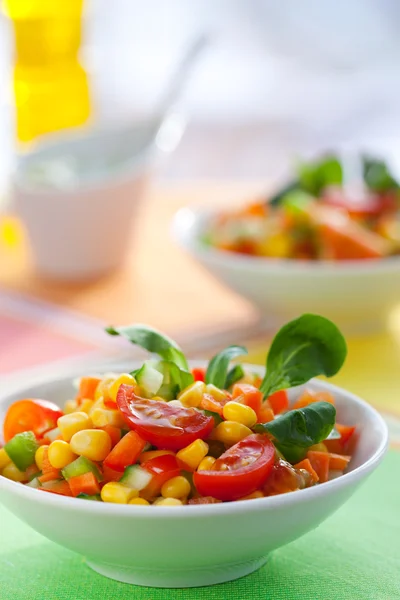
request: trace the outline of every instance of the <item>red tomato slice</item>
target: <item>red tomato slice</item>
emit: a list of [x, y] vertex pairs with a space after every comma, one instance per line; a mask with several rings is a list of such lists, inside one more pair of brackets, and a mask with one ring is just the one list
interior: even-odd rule
[[193, 368], [192, 370], [192, 374], [195, 380], [196, 381], [200, 381], [205, 382], [206, 369], [204, 368]]
[[182, 449], [197, 439], [204, 439], [210, 434], [214, 424], [214, 418], [206, 415], [194, 408], [182, 408], [170, 405], [166, 402], [144, 399], [136, 395], [133, 386], [121, 385], [117, 395], [117, 405], [129, 427], [137, 432], [142, 438], [158, 448], [176, 450]]
[[203, 496], [210, 496], [225, 501], [235, 500], [254, 492], [263, 485], [274, 464], [275, 454], [275, 448], [271, 441], [265, 436], [260, 434], [253, 434], [239, 442], [226, 451], [214, 464], [212, 469], [194, 472], [193, 480], [198, 492]]
[[360, 199], [354, 200], [345, 196], [343, 189], [333, 187], [326, 190], [322, 198], [323, 202], [331, 206], [338, 207], [346, 210], [349, 215], [356, 218], [362, 218], [375, 217], [385, 213], [396, 211], [396, 199], [395, 195], [390, 193], [380, 194], [375, 194], [371, 193]]
[[135, 463], [143, 450], [146, 444], [145, 440], [135, 431], [130, 431], [118, 442], [103, 461], [103, 465], [115, 471], [123, 471], [126, 467]]
[[142, 492], [142, 496], [150, 499], [158, 495], [163, 484], [170, 479], [179, 475], [181, 471], [175, 456], [169, 454], [156, 457], [142, 464], [143, 467], [153, 475], [152, 479], [145, 489]]
[[10, 406], [6, 414], [3, 427], [4, 439], [6, 443], [13, 438], [16, 434], [27, 431], [32, 431], [39, 438], [47, 431], [56, 428], [58, 418], [64, 414], [58, 406], [48, 401], [35, 399], [25, 399], [16, 402]]

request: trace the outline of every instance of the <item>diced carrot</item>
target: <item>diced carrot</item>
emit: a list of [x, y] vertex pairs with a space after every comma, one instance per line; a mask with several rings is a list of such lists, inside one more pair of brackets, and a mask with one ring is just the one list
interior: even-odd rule
[[101, 381], [101, 379], [96, 377], [81, 377], [78, 393], [76, 397], [76, 401], [80, 404], [83, 399], [87, 399], [94, 400], [94, 396], [98, 385]]
[[29, 481], [36, 473], [38, 473], [39, 470], [35, 463], [34, 465], [30, 465], [26, 470], [25, 473]]
[[329, 452], [339, 454], [344, 454], [348, 450], [352, 440], [356, 428], [353, 426], [348, 426], [337, 423], [335, 426], [341, 437], [339, 439], [325, 440], [324, 442]]
[[58, 481], [51, 481], [43, 483], [42, 487], [36, 488], [42, 491], [53, 493], [65, 496], [72, 496], [71, 490], [68, 482], [64, 480]]
[[112, 445], [113, 448], [120, 440], [121, 438], [121, 429], [115, 426], [111, 425], [106, 425], [106, 426], [99, 428], [107, 432], [111, 439]]
[[116, 482], [120, 480], [123, 475], [123, 472], [114, 470], [109, 467], [105, 465], [103, 465], [102, 474], [103, 472], [103, 482], [104, 484], [110, 482]]
[[289, 402], [288, 395], [286, 390], [280, 390], [269, 396], [267, 400], [275, 415], [277, 415], [285, 411], [289, 408]]
[[300, 462], [295, 465], [294, 465], [296, 469], [302, 469], [307, 471], [311, 475], [312, 479], [315, 483], [319, 481], [319, 477], [318, 475], [311, 464], [310, 460], [308, 458], [304, 459]]
[[260, 423], [266, 423], [272, 421], [274, 418], [274, 413], [272, 409], [273, 408], [271, 408], [265, 404], [265, 405], [261, 406], [261, 407], [257, 414], [257, 422]]
[[130, 431], [117, 443], [105, 459], [103, 464], [117, 471], [123, 471], [125, 467], [134, 464], [143, 450], [147, 442], [141, 438], [135, 431]]
[[253, 385], [244, 383], [236, 383], [233, 387], [232, 391], [232, 395], [233, 399], [237, 398], [242, 397], [243, 403], [250, 407], [257, 413], [260, 409], [262, 404], [263, 398], [263, 394], [258, 388]]
[[320, 482], [323, 483], [328, 481], [329, 467], [330, 458], [329, 460], [329, 454], [325, 452], [313, 451], [308, 451], [307, 455], [312, 467], [318, 476]]
[[54, 469], [51, 471], [46, 471], [48, 472], [42, 474], [38, 479], [40, 483], [43, 483], [51, 481], [60, 479], [61, 478], [61, 474], [60, 470]]
[[293, 409], [303, 408], [313, 403], [322, 401], [327, 402], [334, 405], [334, 399], [331, 393], [325, 391], [313, 392], [309, 390], [305, 390], [301, 396], [297, 399], [293, 406]]
[[68, 482], [73, 496], [77, 496], [82, 493], [90, 495], [97, 495], [100, 491], [100, 487], [96, 477], [91, 471], [86, 473], [70, 478]]
[[351, 457], [351, 456], [342, 455], [333, 453], [329, 453], [329, 468], [333, 470], [339, 470], [343, 471], [347, 466], [350, 461]]

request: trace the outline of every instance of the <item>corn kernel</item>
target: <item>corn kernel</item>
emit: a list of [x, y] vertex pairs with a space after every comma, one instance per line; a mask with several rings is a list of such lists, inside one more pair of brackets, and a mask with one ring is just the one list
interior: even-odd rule
[[74, 400], [67, 400], [64, 405], [64, 412], [65, 414], [69, 414], [77, 411], [78, 410], [78, 406], [76, 401]]
[[161, 397], [162, 396], [154, 396], [153, 395], [152, 400], [162, 402], [167, 402], [167, 400], [166, 399]]
[[91, 417], [92, 412], [98, 408], [104, 409], [106, 408], [105, 406], [103, 397], [102, 396], [95, 401], [94, 402], [89, 410], [89, 413], [88, 413]]
[[203, 440], [198, 439], [186, 447], [177, 452], [176, 457], [186, 465], [195, 471], [203, 458], [207, 455], [209, 447]]
[[11, 464], [11, 460], [8, 455], [4, 449], [5, 448], [1, 448], [0, 451], [0, 471], [6, 467], [10, 462]]
[[104, 427], [110, 425], [120, 428], [127, 426], [122, 415], [118, 410], [110, 409], [95, 408], [90, 415], [92, 422], [95, 427]]
[[53, 467], [56, 469], [61, 469], [65, 467], [77, 458], [77, 456], [72, 450], [69, 443], [62, 440], [56, 440], [52, 442], [48, 448], [48, 458], [51, 465]]
[[206, 393], [212, 396], [217, 402], [226, 401], [227, 397], [226, 393], [214, 385], [212, 384], [207, 384], [206, 387]]
[[112, 444], [110, 436], [108, 435], [106, 431], [98, 429], [84, 429], [74, 434], [70, 441], [71, 450], [76, 454], [87, 458], [94, 461], [100, 461], [104, 460], [111, 450]]
[[328, 448], [327, 447], [323, 442], [316, 444], [308, 448], [308, 450], [314, 451], [327, 452], [328, 452]]
[[129, 385], [135, 385], [136, 381], [134, 377], [127, 373], [123, 373], [109, 386], [108, 397], [116, 403], [116, 399], [119, 388], [122, 384]]
[[47, 445], [42, 445], [36, 450], [35, 457], [35, 462], [37, 467], [41, 472], [43, 465], [43, 460], [45, 452], [46, 451], [48, 451], [49, 446]]
[[184, 503], [180, 500], [175, 498], [164, 498], [160, 497], [162, 498], [158, 498], [154, 501], [153, 505], [164, 506], [180, 506]]
[[256, 491], [252, 493], [247, 495], [240, 498], [238, 499], [241, 500], [248, 500], [262, 498], [264, 497], [264, 494], [260, 491]]
[[89, 429], [92, 427], [92, 422], [90, 418], [86, 413], [82, 412], [75, 412], [59, 417], [57, 424], [65, 441], [69, 442], [75, 433], [82, 430]]
[[154, 458], [165, 455], [174, 455], [176, 454], [172, 451], [168, 450], [149, 450], [151, 451], [146, 451], [142, 452], [138, 459], [139, 463], [143, 463], [148, 461]]
[[213, 433], [213, 438], [223, 443], [228, 446], [232, 446], [246, 437], [252, 434], [252, 431], [246, 426], [240, 423], [233, 421], [223, 421], [216, 427]]
[[6, 478], [16, 482], [22, 482], [27, 481], [27, 477], [25, 473], [20, 471], [13, 462], [11, 462], [5, 466], [2, 472], [2, 475]]
[[233, 421], [244, 425], [250, 428], [256, 424], [257, 420], [257, 416], [255, 411], [249, 406], [234, 401], [230, 401], [224, 405], [223, 410], [223, 417], [228, 421]]
[[90, 399], [86, 398], [84, 399], [83, 399], [79, 407], [79, 411], [82, 412], [86, 412], [84, 413], [89, 414], [93, 407], [94, 403], [94, 401]]
[[137, 497], [138, 498], [134, 498], [129, 501], [128, 504], [133, 505], [150, 505], [150, 503], [148, 501], [143, 498]]
[[187, 497], [191, 491], [191, 487], [189, 481], [185, 477], [181, 476], [176, 476], [164, 483], [161, 489], [161, 495], [165, 498], [174, 498], [179, 499]]
[[201, 402], [203, 398], [203, 395], [206, 389], [204, 382], [196, 381], [181, 392], [178, 396], [178, 398], [182, 405], [186, 407], [199, 407]]
[[110, 389], [113, 383], [115, 382], [116, 378], [115, 376], [108, 376], [104, 378], [103, 378], [98, 385], [95, 392], [94, 397], [95, 402], [101, 398], [109, 398], [110, 396]]
[[101, 497], [104, 502], [126, 504], [130, 502], [134, 498], [138, 496], [138, 491], [128, 487], [118, 482], [109, 482], [104, 485], [101, 491]]
[[217, 459], [211, 456], [206, 456], [200, 463], [197, 469], [199, 471], [203, 470], [207, 470], [211, 469], [216, 460]]

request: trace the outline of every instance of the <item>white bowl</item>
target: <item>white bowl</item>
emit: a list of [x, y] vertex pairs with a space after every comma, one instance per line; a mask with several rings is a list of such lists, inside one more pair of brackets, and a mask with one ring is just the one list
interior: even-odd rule
[[200, 240], [216, 213], [209, 211], [184, 208], [176, 214], [173, 225], [173, 234], [178, 243], [224, 284], [253, 303], [272, 326], [276, 327], [306, 312], [320, 314], [334, 321], [338, 327], [347, 333], [367, 333], [384, 328], [391, 310], [400, 302], [400, 257], [391, 257], [380, 260], [358, 260], [341, 262], [286, 260], [253, 257], [216, 249], [208, 246]]
[[[135, 216], [157, 158], [164, 152], [173, 150], [183, 132], [184, 122], [171, 114], [162, 121], [158, 118], [117, 127], [49, 135], [27, 154], [20, 157], [12, 178], [12, 201], [26, 228], [36, 269], [43, 275], [50, 278], [79, 281], [96, 278], [119, 267], [126, 256], [131, 240], [131, 231]], [[54, 182], [38, 176], [36, 165], [47, 165], [45, 171], [52, 173]]]
[[[387, 428], [381, 416], [369, 405], [349, 392], [323, 382], [315, 380], [308, 385], [314, 390], [328, 390], [335, 395], [339, 422], [357, 425], [357, 445], [348, 472], [341, 477], [318, 486], [280, 496], [221, 504], [174, 507], [151, 507], [105, 504], [47, 494], [0, 477], [0, 500], [10, 511], [47, 538], [85, 556], [89, 566], [99, 573], [122, 582], [155, 587], [192, 587], [220, 583], [247, 575], [265, 564], [272, 551], [298, 538], [316, 527], [343, 504], [378, 465], [386, 450], [388, 439]], [[61, 405], [72, 393], [71, 378], [62, 377], [31, 386], [26, 384], [1, 401], [0, 418], [4, 416], [5, 408], [18, 398], [37, 397], [52, 400]], [[73, 377], [83, 374], [82, 370], [72, 374]], [[292, 390], [291, 397], [296, 396], [299, 390]], [[126, 370], [128, 365], [121, 365], [121, 370]], [[261, 374], [263, 369], [254, 367]]]

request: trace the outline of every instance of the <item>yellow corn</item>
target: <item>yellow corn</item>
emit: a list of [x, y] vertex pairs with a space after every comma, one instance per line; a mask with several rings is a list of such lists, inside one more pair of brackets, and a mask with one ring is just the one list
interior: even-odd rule
[[141, 464], [147, 461], [160, 456], [166, 455], [168, 454], [172, 455], [176, 454], [172, 451], [168, 450], [152, 450], [148, 451], [142, 452], [138, 459]]
[[104, 502], [126, 504], [130, 502], [134, 498], [138, 496], [138, 492], [118, 482], [109, 482], [104, 485], [101, 491], [101, 497]]
[[159, 396], [154, 396], [153, 395], [152, 400], [157, 401], [163, 402], [167, 402], [167, 400], [166, 399]]
[[110, 437], [105, 430], [85, 429], [74, 434], [70, 441], [71, 450], [76, 454], [87, 458], [94, 461], [100, 461], [104, 460], [111, 450], [112, 445]]
[[264, 497], [264, 494], [260, 491], [256, 491], [252, 493], [247, 495], [240, 498], [238, 499], [241, 500], [249, 500], [253, 499], [262, 498]]
[[108, 394], [109, 398], [115, 402], [119, 388], [122, 384], [129, 385], [135, 385], [136, 381], [134, 377], [127, 373], [123, 373], [117, 377], [109, 387]]
[[177, 452], [176, 457], [192, 469], [195, 471], [202, 460], [207, 454], [209, 449], [207, 444], [202, 440], [198, 439], [186, 447]]
[[42, 445], [36, 450], [35, 457], [35, 462], [39, 470], [41, 471], [43, 466], [43, 460], [45, 451], [48, 450], [49, 446], [47, 445]]
[[199, 407], [203, 397], [204, 392], [206, 391], [206, 387], [204, 383], [200, 381], [196, 381], [181, 392], [178, 396], [179, 401], [186, 407]]
[[67, 400], [64, 405], [64, 412], [65, 414], [69, 414], [77, 411], [78, 409], [77, 402], [74, 400]]
[[228, 421], [233, 421], [244, 425], [250, 428], [256, 424], [257, 420], [257, 416], [255, 411], [250, 407], [235, 401], [230, 401], [224, 405], [223, 410], [223, 417]]
[[157, 498], [154, 502], [153, 505], [164, 506], [180, 506], [184, 503], [180, 500], [175, 498], [167, 498], [159, 497], [161, 498]]
[[227, 399], [226, 393], [214, 385], [212, 384], [207, 384], [206, 387], [206, 393], [210, 395], [217, 401], [223, 401]]
[[92, 427], [92, 422], [89, 416], [84, 412], [74, 412], [60, 417], [57, 422], [58, 427], [60, 430], [64, 440], [69, 442], [75, 433], [82, 430], [89, 429]]
[[101, 398], [109, 398], [110, 396], [110, 389], [112, 385], [115, 381], [116, 377], [110, 376], [109, 377], [105, 377], [98, 385], [95, 392], [94, 397], [95, 402]]
[[308, 450], [314, 451], [327, 452], [328, 452], [328, 448], [327, 447], [323, 442], [316, 444], [308, 448]]
[[77, 456], [72, 450], [69, 443], [62, 440], [54, 440], [48, 448], [48, 458], [51, 465], [53, 467], [56, 469], [62, 469], [77, 458]]
[[260, 254], [276, 258], [285, 258], [290, 256], [291, 250], [291, 239], [289, 235], [285, 233], [275, 233], [270, 235], [267, 239], [258, 245], [258, 250]]
[[13, 462], [11, 462], [5, 466], [2, 472], [2, 474], [4, 477], [9, 479], [13, 481], [20, 482], [27, 481], [27, 478], [25, 473], [20, 471]]
[[164, 483], [161, 489], [161, 495], [165, 498], [174, 498], [179, 499], [187, 497], [191, 491], [191, 487], [189, 481], [185, 477], [181, 476], [176, 476]]
[[89, 413], [88, 413], [91, 417], [92, 412], [98, 408], [104, 409], [106, 408], [105, 406], [103, 397], [102, 396], [95, 401], [94, 402], [89, 410]]
[[79, 411], [82, 412], [86, 412], [84, 413], [89, 414], [93, 407], [94, 403], [94, 401], [90, 399], [86, 398], [84, 399], [83, 399], [79, 407]]
[[128, 504], [133, 505], [150, 505], [150, 503], [148, 501], [143, 498], [137, 497], [138, 498], [134, 498], [129, 501]]
[[216, 460], [214, 457], [210, 456], [205, 456], [207, 457], [203, 458], [199, 465], [197, 469], [199, 471], [203, 470], [207, 470], [211, 469]]
[[126, 425], [121, 413], [117, 410], [111, 409], [96, 408], [91, 411], [90, 415], [92, 422], [95, 427], [105, 427], [106, 425], [110, 425], [121, 428], [125, 427]]
[[11, 464], [11, 460], [8, 455], [4, 449], [5, 448], [1, 448], [0, 451], [0, 471], [6, 467], [10, 462]]
[[213, 432], [213, 439], [222, 442], [228, 446], [232, 446], [246, 437], [252, 434], [252, 431], [246, 426], [240, 423], [233, 421], [223, 421], [217, 426]]

